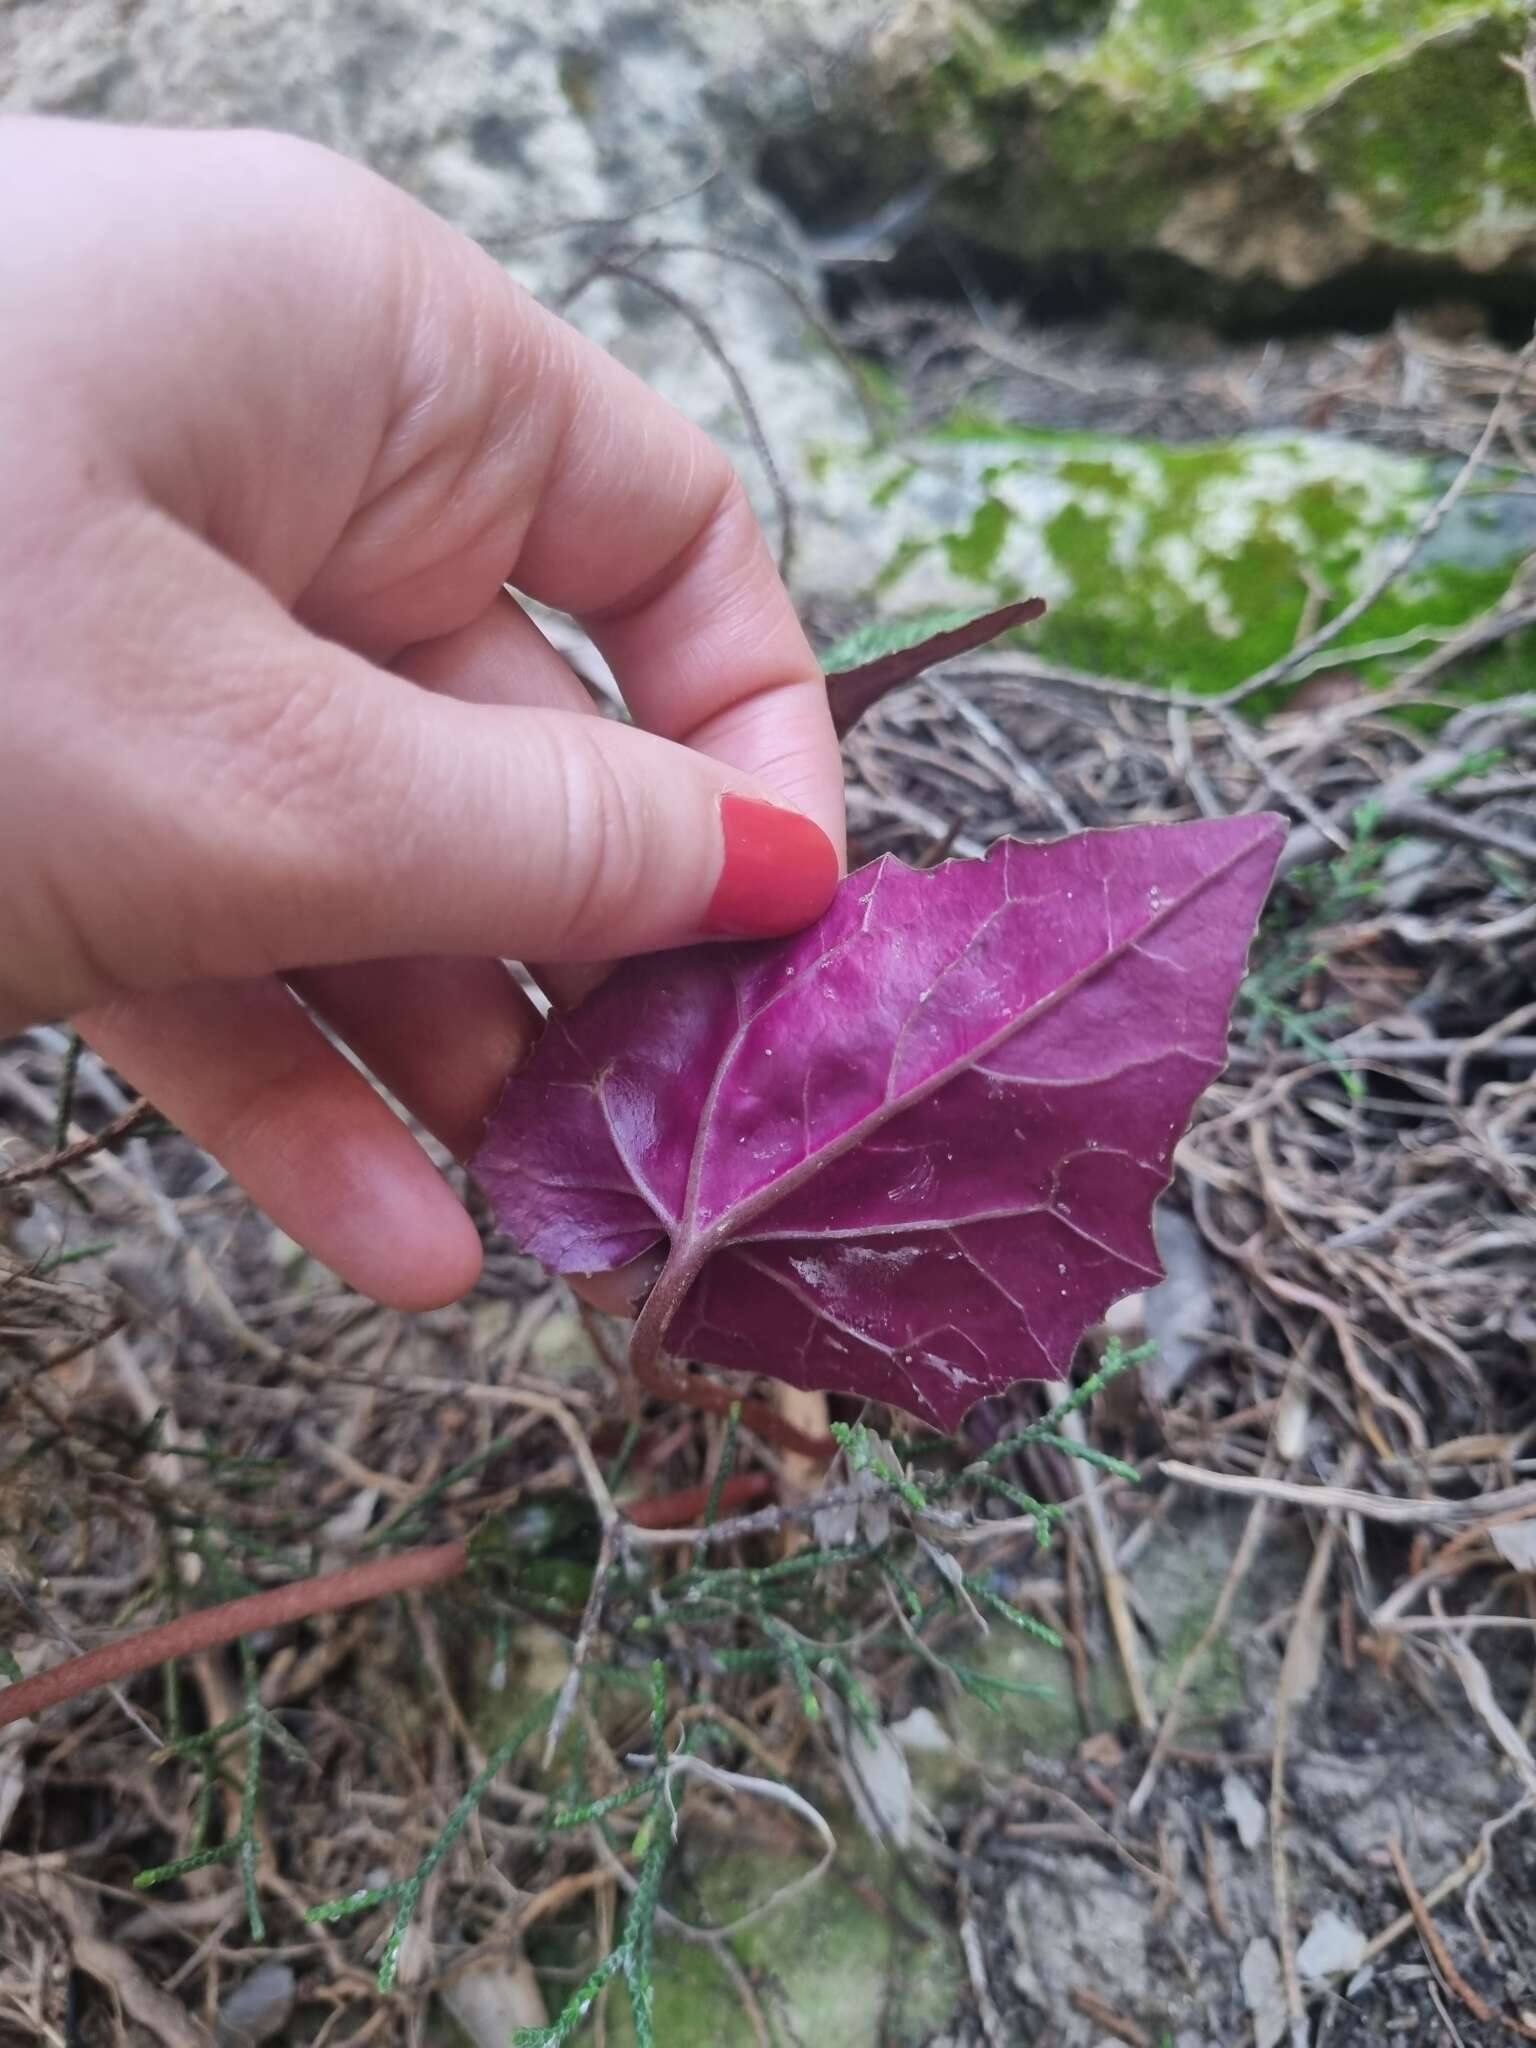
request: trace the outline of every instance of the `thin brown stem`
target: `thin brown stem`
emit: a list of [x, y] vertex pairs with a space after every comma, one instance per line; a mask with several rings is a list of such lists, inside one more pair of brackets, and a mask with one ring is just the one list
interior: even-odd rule
[[140, 1098], [120, 1115], [100, 1130], [34, 1160], [0, 1172], [0, 1190], [13, 1187], [63, 1171], [131, 1134], [153, 1114], [152, 1105]]

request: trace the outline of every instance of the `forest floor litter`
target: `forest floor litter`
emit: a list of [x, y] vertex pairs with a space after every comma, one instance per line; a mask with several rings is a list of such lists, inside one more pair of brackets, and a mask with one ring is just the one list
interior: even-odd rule
[[[1062, 1508], [1050, 1546], [1000, 1497], [965, 1532], [966, 1575], [1061, 1633], [1063, 1652], [959, 1599], [942, 1644], [978, 1682], [971, 1692], [898, 1631], [900, 1600], [826, 1573], [817, 1611], [877, 1712], [867, 1728], [817, 1669], [721, 1655], [728, 1633], [610, 1626], [601, 1578], [619, 1555], [685, 1574], [695, 1556], [758, 1573], [830, 1541], [808, 1506], [819, 1476], [744, 1425], [637, 1397], [620, 1332], [499, 1242], [468, 1301], [409, 1318], [353, 1296], [271, 1227], [218, 1169], [52, 1027], [0, 1049], [0, 1641], [21, 1676], [188, 1610], [386, 1555], [393, 1537], [439, 1546], [497, 1529], [498, 1602], [471, 1576], [262, 1632], [0, 1730], [0, 2044], [487, 2043], [542, 2022], [616, 1942], [646, 1849], [623, 1811], [551, 1832], [545, 1821], [572, 1781], [601, 1801], [648, 1755], [648, 1660], [665, 1656], [670, 1717], [709, 1710], [717, 1740], [667, 1779], [683, 1824], [662, 1894], [656, 2028], [664, 2048], [808, 2041], [1034, 2048], [1351, 2048], [1536, 2037], [1536, 694], [1480, 703], [1458, 689], [1481, 644], [1536, 622], [1536, 591], [1521, 579], [1486, 633], [1412, 659], [1385, 694], [1316, 676], [1267, 722], [1032, 663], [1026, 650], [968, 656], [880, 705], [849, 740], [851, 855], [930, 863], [994, 838], [1279, 807], [1296, 827], [1233, 1022], [1231, 1063], [1200, 1108], [1158, 1231], [1169, 1278], [1089, 1341], [1158, 1347], [1069, 1421], [1089, 1449], [1136, 1467], [1139, 1485], [1038, 1442], [1007, 1467], [1026, 1494]], [[1494, 343], [1403, 326], [1390, 335], [1225, 355], [1172, 378], [1148, 368], [1112, 404], [1069, 387], [1073, 423], [1159, 433], [1300, 421], [1466, 459], [1497, 404], [1496, 457], [1536, 476], [1536, 395]], [[920, 412], [976, 396], [1024, 415], [1067, 374], [1061, 337], [865, 309], [847, 339], [900, 354]], [[306, 1909], [399, 1879], [440, 1834], [472, 1777], [551, 1686], [568, 1698], [553, 1756], [525, 1743], [425, 1879], [387, 1997], [374, 1984], [388, 1913], [310, 1924]], [[141, 1891], [134, 1878], [185, 1853], [200, 1781], [171, 1735], [250, 1730], [203, 1779], [215, 1841], [245, 1827], [250, 1852]], [[1042, 1390], [1023, 1387], [969, 1418], [971, 1456], [1039, 1420]], [[843, 1540], [879, 1546], [880, 1485], [837, 1469]], [[723, 1540], [663, 1542], [654, 1529], [698, 1520], [713, 1491]], [[589, 2025], [614, 2048], [635, 2038], [619, 1988]], [[1110, 345], [1070, 353], [1077, 382], [1114, 380]]]

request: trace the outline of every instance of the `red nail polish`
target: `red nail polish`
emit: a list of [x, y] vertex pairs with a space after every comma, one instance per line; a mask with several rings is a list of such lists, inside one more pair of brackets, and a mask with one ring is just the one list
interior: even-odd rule
[[758, 938], [785, 933], [809, 924], [827, 908], [839, 877], [837, 854], [828, 836], [809, 818], [799, 812], [728, 792], [720, 801], [724, 857], [719, 880], [702, 922], [704, 933]]

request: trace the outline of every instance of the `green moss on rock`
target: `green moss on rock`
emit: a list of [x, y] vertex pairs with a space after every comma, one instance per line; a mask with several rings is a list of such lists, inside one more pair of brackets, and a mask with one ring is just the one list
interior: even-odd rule
[[[952, 1694], [944, 1703], [943, 1718], [960, 1754], [1001, 1773], [1026, 1769], [1031, 1757], [1066, 1758], [1091, 1733], [1131, 1722], [1132, 1704], [1123, 1668], [1115, 1654], [1094, 1655], [1089, 1661], [1087, 1719], [1080, 1710], [1064, 1656], [1037, 1641], [994, 1628], [967, 1656], [971, 1667], [1007, 1684], [1044, 1687], [1047, 1698], [1002, 1691], [991, 1708], [970, 1695]], [[1169, 1705], [1192, 1652], [1201, 1643], [1218, 1603], [1242, 1526], [1241, 1511], [1225, 1508], [1181, 1515], [1176, 1530], [1142, 1552], [1130, 1574], [1141, 1631], [1142, 1675], [1151, 1704], [1160, 1712]], [[1262, 1710], [1270, 1666], [1254, 1659], [1253, 1627], [1279, 1604], [1295, 1595], [1307, 1562], [1303, 1548], [1278, 1540], [1234, 1601], [1227, 1626], [1185, 1679], [1182, 1712], [1183, 1739], [1196, 1746], [1218, 1735], [1225, 1716]]]
[[1536, 226], [1536, 135], [1523, 84], [1502, 61], [1511, 41], [1505, 23], [1491, 18], [1423, 42], [1413, 54], [1360, 75], [1310, 115], [1299, 131], [1298, 149], [1334, 194], [1377, 238], [1406, 249], [1457, 254], [1474, 271], [1499, 264], [1511, 233], [1529, 235]]
[[[881, 561], [864, 602], [884, 616], [1006, 602], [1022, 594], [1042, 594], [1051, 609], [1026, 640], [1047, 659], [1092, 672], [1204, 693], [1221, 692], [1287, 653], [1303, 630], [1349, 603], [1404, 547], [1446, 482], [1444, 466], [1321, 436], [1258, 436], [1234, 442], [1175, 446], [1005, 427], [968, 416], [917, 443], [830, 460], [820, 484], [823, 515], [841, 529], [848, 555], [817, 549], [835, 576], [850, 556]], [[1495, 475], [1464, 497], [1414, 564], [1338, 641], [1361, 675], [1380, 683], [1499, 599], [1536, 541], [1536, 502]], [[1506, 682], [1528, 658], [1517, 645], [1497, 671]], [[1473, 670], [1470, 687], [1486, 687], [1487, 674]]]
[[962, 1754], [997, 1770], [1018, 1770], [1025, 1755], [1063, 1758], [1071, 1755], [1086, 1732], [1073, 1688], [1070, 1669], [1062, 1653], [1012, 1629], [996, 1628], [964, 1653], [963, 1661], [984, 1679], [993, 1681], [998, 1688], [988, 1700], [971, 1693], [955, 1693], [946, 1704], [945, 1718]]
[[1231, 281], [1263, 276], [1293, 288], [1315, 285], [1365, 259], [1460, 263], [1470, 271], [1536, 272], [1536, 133], [1522, 84], [1503, 59], [1519, 54], [1531, 20], [1528, 0], [1115, 0], [1114, 6], [1044, 6], [952, 0], [925, 13], [924, 63], [904, 57], [875, 81], [883, 125], [928, 146], [948, 180], [939, 210], [978, 239], [1027, 260], [1088, 250], [1173, 255]]
[[1109, 28], [1084, 65], [1094, 76], [1166, 108], [1190, 92], [1209, 105], [1242, 102], [1270, 115], [1302, 113], [1349, 84], [1410, 57], [1432, 40], [1484, 24], [1508, 26], [1519, 9], [1508, 0], [1142, 0], [1117, 8]]
[[1011, 510], [1003, 500], [989, 495], [977, 508], [965, 532], [946, 536], [944, 545], [951, 569], [958, 575], [973, 581], [985, 581], [994, 569], [1004, 544], [1012, 517]]
[[[847, 1816], [832, 1816], [844, 1853], [823, 1879], [732, 1938], [732, 1953], [751, 1979], [776, 2041], [829, 2041], [841, 2048], [918, 2048], [934, 2039], [955, 2014], [962, 1998], [963, 1970], [952, 1931], [935, 1917], [916, 1941], [909, 1931], [917, 1906], [911, 1886], [857, 1839], [857, 1823]], [[754, 2048], [756, 2036], [726, 1971], [709, 1950], [660, 1933], [656, 1945], [654, 2032], [665, 2048]], [[764, 1847], [709, 1855], [680, 1871], [675, 1909], [704, 1924], [727, 1924], [763, 1902], [810, 1868], [809, 1860]], [[606, 2007], [609, 2048], [634, 2048], [633, 2024], [623, 1989], [615, 1989]], [[592, 1957], [547, 1953], [535, 1961], [590, 1966]], [[562, 1979], [547, 1986], [550, 2011], [557, 2011], [569, 1987]], [[901, 1917], [879, 1909], [879, 1894], [900, 1898]]]

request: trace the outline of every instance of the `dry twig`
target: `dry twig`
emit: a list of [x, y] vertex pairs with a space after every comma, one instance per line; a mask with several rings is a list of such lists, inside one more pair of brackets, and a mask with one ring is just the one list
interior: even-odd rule
[[1501, 2027], [1523, 2039], [1536, 2040], [1536, 2028], [1519, 2019], [1496, 2012], [1468, 1983], [1453, 1961], [1411, 1874], [1399, 1839], [1394, 1835], [1387, 1846], [1400, 1885], [1408, 1901], [1412, 1917], [1432, 1966], [1445, 1984], [1482, 2025]]

